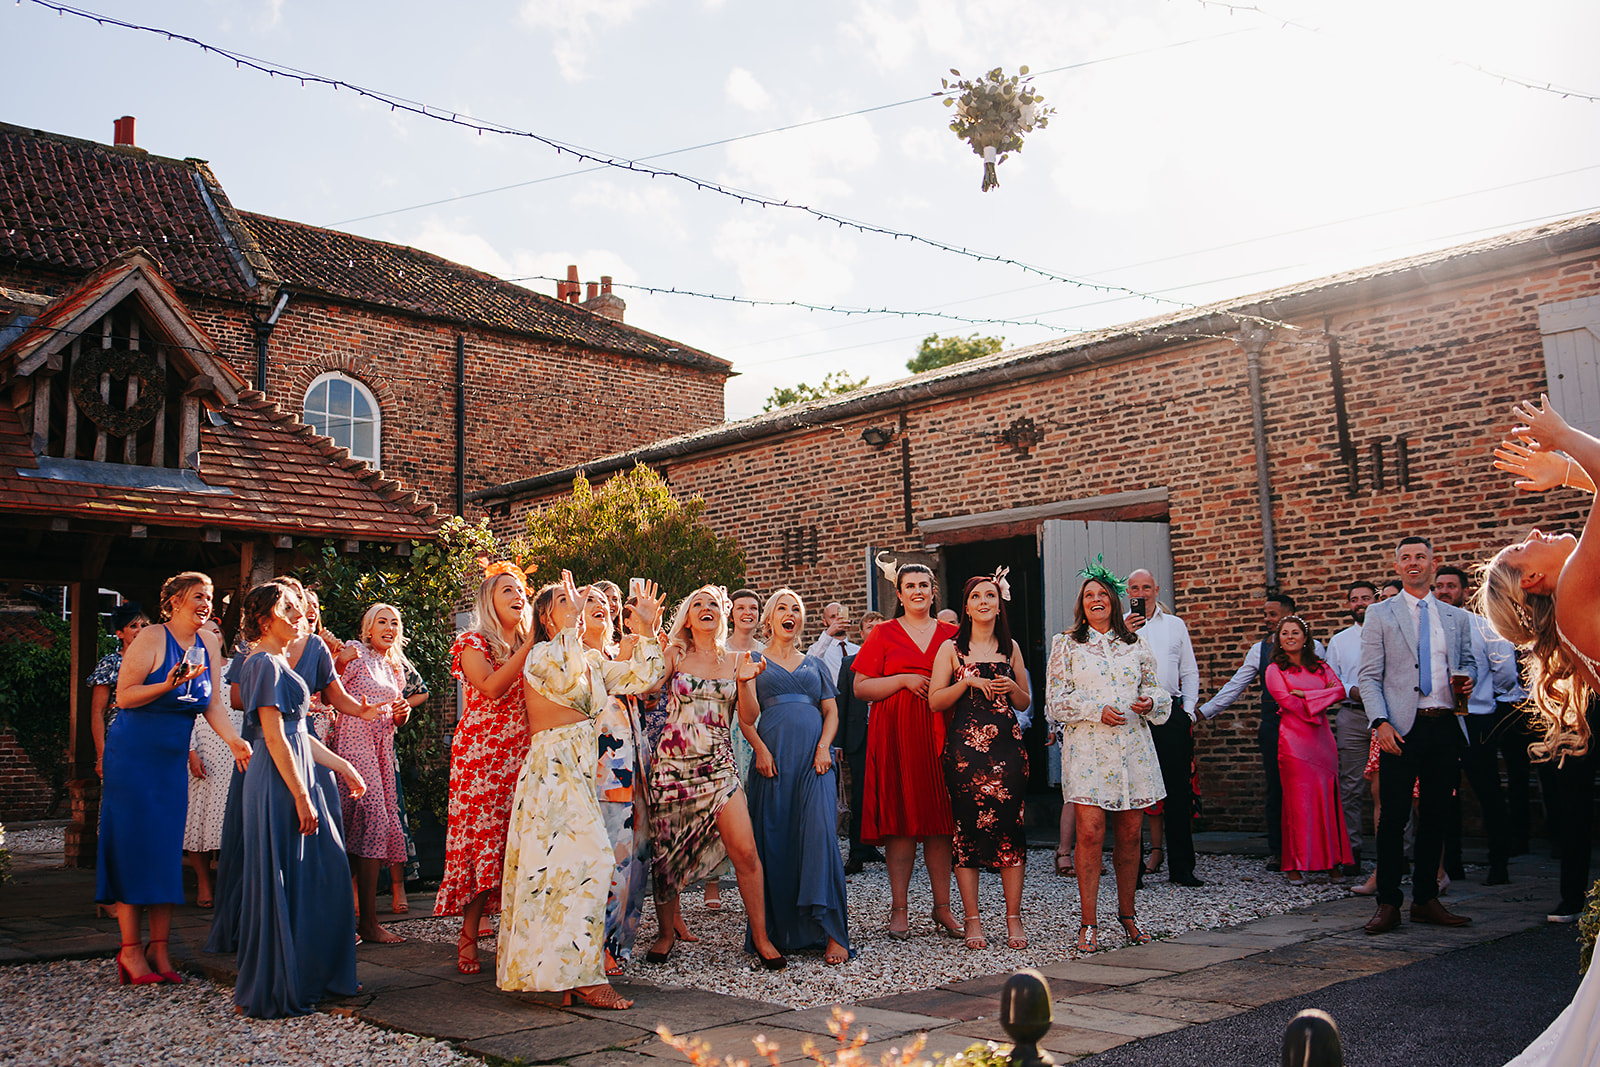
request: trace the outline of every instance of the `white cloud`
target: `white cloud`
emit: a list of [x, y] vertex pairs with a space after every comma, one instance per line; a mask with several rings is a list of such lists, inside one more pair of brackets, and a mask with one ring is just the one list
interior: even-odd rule
[[853, 243], [837, 232], [822, 239], [794, 234], [777, 236], [777, 224], [771, 219], [741, 218], [718, 227], [712, 255], [733, 265], [739, 278], [741, 296], [757, 299], [786, 300], [795, 299], [815, 303], [840, 299], [850, 294], [855, 280], [850, 265], [857, 255]]
[[658, 236], [681, 240], [688, 236], [684, 204], [679, 194], [663, 182], [646, 182], [636, 179], [627, 185], [604, 179], [578, 179], [584, 182], [582, 188], [571, 197], [571, 206], [592, 212], [599, 211], [613, 217], [627, 216], [643, 220], [643, 228], [654, 230]]
[[[878, 162], [879, 142], [873, 126], [864, 116], [852, 116], [838, 121], [730, 144], [726, 150], [730, 184], [759, 193], [815, 206], [851, 195], [852, 187], [843, 175], [871, 169]], [[801, 120], [815, 116], [802, 115]]]
[[736, 67], [730, 71], [724, 87], [726, 96], [730, 102], [748, 111], [755, 112], [765, 110], [771, 106], [772, 100], [770, 95], [749, 70]]
[[573, 3], [566, 0], [526, 0], [520, 11], [521, 22], [534, 30], [547, 31], [552, 35], [551, 51], [563, 76], [570, 81], [579, 81], [587, 77], [586, 68], [591, 47], [597, 33], [616, 28], [630, 21], [638, 12], [651, 5], [655, 0], [589, 0], [583, 3]]

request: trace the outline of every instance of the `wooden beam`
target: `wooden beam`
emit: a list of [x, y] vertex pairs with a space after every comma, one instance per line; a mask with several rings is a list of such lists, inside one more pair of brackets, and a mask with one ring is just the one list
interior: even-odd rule
[[45, 454], [48, 446], [51, 390], [53, 375], [42, 367], [33, 377], [32, 450], [36, 456]]

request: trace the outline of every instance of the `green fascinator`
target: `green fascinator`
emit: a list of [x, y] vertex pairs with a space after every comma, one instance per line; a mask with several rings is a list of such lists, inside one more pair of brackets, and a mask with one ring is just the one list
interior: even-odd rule
[[1078, 572], [1078, 576], [1085, 579], [1094, 579], [1114, 591], [1115, 595], [1120, 598], [1126, 594], [1126, 583], [1124, 579], [1120, 578], [1105, 566], [1102, 553], [1096, 556], [1094, 561], [1088, 564]]

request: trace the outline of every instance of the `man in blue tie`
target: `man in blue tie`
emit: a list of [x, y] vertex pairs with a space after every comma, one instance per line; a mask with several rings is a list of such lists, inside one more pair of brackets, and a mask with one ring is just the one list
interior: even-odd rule
[[1455, 693], [1470, 693], [1479, 669], [1472, 650], [1470, 621], [1465, 612], [1438, 601], [1431, 592], [1436, 570], [1431, 543], [1420, 536], [1403, 537], [1396, 551], [1396, 570], [1403, 586], [1401, 594], [1369, 607], [1362, 630], [1359, 687], [1379, 748], [1379, 783], [1381, 811], [1377, 832], [1377, 911], [1364, 928], [1370, 935], [1387, 932], [1399, 926], [1405, 825], [1409, 817], [1414, 787], [1419, 791], [1411, 921], [1459, 927], [1471, 921], [1446, 910], [1438, 899], [1437, 873], [1442, 854], [1452, 792], [1460, 778], [1461, 759], [1467, 744], [1466, 728], [1456, 715]]

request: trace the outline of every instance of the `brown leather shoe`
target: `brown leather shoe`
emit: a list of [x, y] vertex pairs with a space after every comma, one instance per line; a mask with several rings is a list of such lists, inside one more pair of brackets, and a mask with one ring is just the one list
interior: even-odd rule
[[1450, 927], [1457, 927], [1469, 924], [1472, 920], [1467, 917], [1454, 914], [1446, 910], [1437, 897], [1421, 905], [1413, 904], [1410, 910], [1410, 921]]
[[1394, 906], [1380, 903], [1373, 916], [1365, 925], [1364, 929], [1367, 934], [1380, 934], [1394, 930], [1401, 924], [1401, 918], [1399, 908]]

